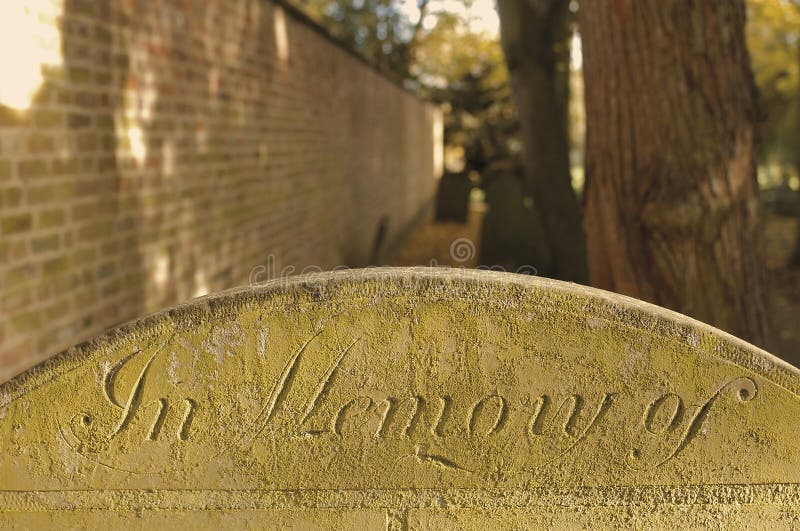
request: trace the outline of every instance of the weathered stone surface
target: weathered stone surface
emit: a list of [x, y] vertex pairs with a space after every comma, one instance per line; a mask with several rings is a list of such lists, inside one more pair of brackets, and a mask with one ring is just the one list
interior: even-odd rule
[[686, 317], [634, 300], [570, 284], [529, 277], [485, 272], [381, 269], [312, 276], [219, 294], [140, 320], [62, 354], [0, 387], [0, 526], [212, 527], [258, 525], [335, 528], [474, 528], [701, 525], [796, 525], [800, 508], [800, 453], [796, 445], [800, 411], [798, 371], [761, 350]]

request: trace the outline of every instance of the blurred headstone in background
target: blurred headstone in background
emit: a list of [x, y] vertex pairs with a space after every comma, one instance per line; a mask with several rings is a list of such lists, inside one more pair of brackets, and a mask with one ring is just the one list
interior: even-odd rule
[[766, 210], [774, 214], [784, 216], [792, 216], [796, 214], [798, 209], [798, 203], [800, 200], [800, 194], [789, 186], [788, 181], [784, 180], [780, 185], [770, 188], [762, 190], [761, 195]]
[[481, 264], [488, 267], [498, 266], [509, 272], [514, 272], [525, 266], [534, 268], [540, 273], [545, 273], [549, 268], [550, 258], [543, 227], [535, 209], [534, 201], [525, 195], [521, 176], [511, 170], [504, 172], [495, 172], [491, 176], [486, 187], [486, 202], [489, 208], [483, 220], [481, 253], [480, 260]]
[[436, 205], [436, 221], [453, 221], [461, 223], [466, 223], [468, 216], [470, 197], [470, 193], [472, 188], [472, 184], [468, 176], [463, 173], [446, 173], [440, 180], [437, 194]]

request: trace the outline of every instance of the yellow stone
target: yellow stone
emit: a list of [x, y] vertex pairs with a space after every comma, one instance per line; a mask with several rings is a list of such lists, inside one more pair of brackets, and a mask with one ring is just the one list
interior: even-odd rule
[[290, 528], [443, 529], [701, 526], [706, 525], [793, 527], [800, 517], [800, 454], [797, 444], [800, 421], [800, 372], [769, 354], [699, 322], [640, 301], [572, 284], [508, 274], [446, 269], [372, 269], [300, 277], [218, 294], [142, 319], [65, 352], [0, 387], [0, 527]]

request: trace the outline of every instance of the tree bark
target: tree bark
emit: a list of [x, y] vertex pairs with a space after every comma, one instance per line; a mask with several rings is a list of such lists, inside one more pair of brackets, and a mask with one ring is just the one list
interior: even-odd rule
[[521, 125], [522, 156], [526, 177], [526, 193], [531, 196], [545, 232], [551, 263], [549, 269], [541, 270], [541, 265], [533, 264], [543, 274], [564, 280], [583, 282], [588, 281], [585, 241], [579, 204], [571, 185], [567, 123], [569, 60], [569, 0], [498, 0], [498, 7], [501, 23], [501, 41], [509, 70]]
[[795, 231], [796, 235], [793, 253], [790, 257], [788, 264], [788, 268], [800, 268], [800, 193], [797, 194], [796, 209], [796, 227]]
[[766, 335], [765, 283], [761, 249], [760, 201], [756, 178], [755, 126], [755, 89], [744, 39], [745, 11], [744, 0], [586, 0], [581, 2], [579, 16], [583, 44], [587, 129], [585, 209], [591, 281], [595, 286], [640, 298], [684, 313], [763, 346]]
[[[794, 247], [792, 254], [787, 265], [790, 268], [800, 268], [800, 192], [798, 192], [796, 199], [796, 220], [797, 224], [795, 229], [796, 235]], [[794, 159], [795, 169], [800, 173], [800, 146], [796, 145], [794, 151], [795, 155]], [[796, 108], [797, 117], [796, 115], [797, 124], [800, 124], [800, 105]], [[796, 58], [800, 63], [800, 41], [797, 44], [797, 54]], [[799, 102], [800, 100], [800, 86], [797, 87], [798, 91], [797, 96]], [[795, 3], [795, 8], [800, 12], [800, 4]]]

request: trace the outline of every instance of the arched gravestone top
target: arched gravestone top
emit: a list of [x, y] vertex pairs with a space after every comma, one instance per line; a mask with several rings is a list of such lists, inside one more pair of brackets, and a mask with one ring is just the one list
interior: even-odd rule
[[567, 283], [500, 273], [426, 269], [376, 269], [323, 274], [221, 293], [133, 322], [56, 357], [0, 387], [0, 524], [5, 525], [235, 525], [270, 522], [279, 527], [315, 523], [323, 527], [404, 528], [556, 526], [677, 523], [792, 524], [800, 510], [800, 451], [796, 448], [800, 411], [798, 371], [774, 357], [724, 333], [680, 315], [628, 298]]

